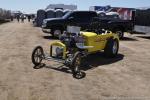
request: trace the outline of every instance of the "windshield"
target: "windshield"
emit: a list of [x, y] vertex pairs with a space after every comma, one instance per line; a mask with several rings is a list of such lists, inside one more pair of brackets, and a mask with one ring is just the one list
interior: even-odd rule
[[72, 12], [73, 11], [70, 11], [66, 13], [62, 18], [66, 19], [67, 18], [69, 17]]

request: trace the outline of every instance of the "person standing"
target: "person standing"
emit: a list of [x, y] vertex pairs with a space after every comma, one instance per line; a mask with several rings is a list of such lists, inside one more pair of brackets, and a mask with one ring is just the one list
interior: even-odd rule
[[12, 22], [14, 18], [11, 14], [11, 20]]
[[16, 17], [18, 22], [20, 21], [20, 16], [19, 13]]
[[23, 14], [19, 17], [21, 18], [21, 22], [24, 23], [24, 14]]
[[31, 15], [28, 15], [28, 21], [29, 23], [31, 19]]

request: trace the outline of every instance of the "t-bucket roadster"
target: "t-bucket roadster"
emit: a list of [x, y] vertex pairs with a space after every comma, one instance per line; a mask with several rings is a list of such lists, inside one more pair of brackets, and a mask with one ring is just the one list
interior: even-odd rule
[[82, 77], [82, 73], [80, 69], [82, 63], [84, 63], [82, 59], [83, 59], [88, 55], [95, 52], [104, 51], [105, 55], [108, 57], [114, 57], [118, 54], [119, 44], [119, 40], [118, 36], [110, 31], [105, 30], [97, 31], [97, 33], [93, 32], [82, 32], [79, 27], [70, 26], [69, 28], [68, 26], [68, 31], [63, 33], [60, 37], [60, 40], [56, 42], [53, 42], [50, 46], [50, 50], [49, 55], [45, 55], [45, 54], [42, 47], [40, 46], [35, 47], [32, 54], [32, 61], [35, 66], [39, 66], [41, 64], [42, 60], [51, 60], [61, 62], [66, 66], [70, 68], [72, 72], [74, 77], [79, 79], [80, 78]]

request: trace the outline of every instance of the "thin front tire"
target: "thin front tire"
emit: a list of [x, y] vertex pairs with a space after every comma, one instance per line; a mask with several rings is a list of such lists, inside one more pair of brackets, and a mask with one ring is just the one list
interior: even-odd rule
[[32, 62], [35, 66], [39, 66], [41, 63], [43, 59], [44, 55], [43, 48], [40, 46], [36, 46], [38, 47], [35, 47], [32, 53], [32, 58], [31, 56]]

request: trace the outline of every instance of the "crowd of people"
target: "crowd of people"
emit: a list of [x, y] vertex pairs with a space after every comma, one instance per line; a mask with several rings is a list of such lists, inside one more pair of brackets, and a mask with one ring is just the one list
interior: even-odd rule
[[28, 15], [22, 14], [20, 15], [16, 15], [16, 18], [18, 22], [20, 22], [24, 23], [24, 20], [27, 19], [28, 19], [28, 22], [32, 21], [30, 20], [34, 18], [32, 15]]

